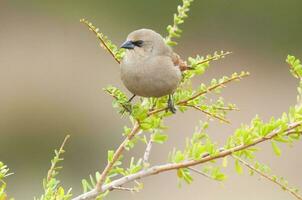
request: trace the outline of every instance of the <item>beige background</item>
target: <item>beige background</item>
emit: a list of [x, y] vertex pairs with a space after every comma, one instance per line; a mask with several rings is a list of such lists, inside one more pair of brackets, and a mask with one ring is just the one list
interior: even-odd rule
[[[8, 164], [15, 174], [8, 179], [9, 194], [17, 199], [29, 199], [42, 193], [42, 178], [46, 174], [53, 151], [61, 142], [65, 134], [71, 134], [72, 138], [66, 147], [64, 168], [60, 176], [64, 186], [73, 188], [73, 192], [78, 195], [81, 191], [81, 179], [104, 167], [106, 150], [115, 148], [121, 140], [121, 131], [127, 119], [122, 119], [111, 106], [111, 98], [103, 93], [102, 88], [108, 85], [114, 85], [125, 90], [119, 79], [119, 67], [111, 57], [99, 47], [95, 38], [78, 20], [84, 16], [92, 21], [117, 44], [121, 44], [129, 31], [143, 27], [153, 28], [164, 35], [166, 25], [170, 23], [178, 1], [140, 1], [136, 0], [120, 1], [72, 1], [0, 0], [0, 160]], [[226, 101], [235, 103], [242, 110], [229, 115], [233, 125], [225, 125], [214, 122], [208, 133], [220, 144], [242, 123], [248, 123], [252, 117], [258, 114], [266, 120], [271, 116], [279, 116], [295, 103], [297, 81], [291, 77], [284, 61], [288, 52], [302, 58], [301, 41], [301, 1], [271, 1], [207, 0], [194, 2], [190, 17], [184, 26], [184, 34], [175, 50], [184, 57], [197, 54], [205, 55], [220, 49], [234, 51], [233, 55], [213, 64], [204, 76], [194, 80], [196, 84], [203, 82], [208, 83], [211, 78], [218, 78], [223, 75], [242, 70], [250, 71], [252, 75], [241, 82], [229, 85], [222, 94]], [[292, 199], [292, 197], [270, 183], [247, 175], [237, 176], [231, 166], [226, 171], [230, 179], [222, 184], [197, 176], [191, 186], [184, 185], [179, 190], [174, 172], [144, 179], [145, 189], [140, 193], [135, 195], [122, 192], [115, 192], [107, 199], [172, 199], [251, 200], [263, 200], [272, 199], [279, 200]], [[168, 152], [174, 147], [182, 148], [185, 142], [184, 138], [189, 137], [200, 119], [206, 118], [193, 110], [183, 114], [179, 113], [168, 120], [167, 124], [171, 127], [168, 131], [170, 141], [164, 146], [154, 146], [151, 157], [152, 163], [162, 163], [166, 161]], [[286, 177], [292, 185], [302, 188], [301, 174], [302, 161], [300, 157], [301, 141], [291, 148], [284, 146], [282, 156], [276, 159], [268, 143], [260, 147], [264, 149], [259, 156], [259, 160], [270, 164], [276, 174]], [[139, 145], [131, 155], [142, 156], [143, 146]]]

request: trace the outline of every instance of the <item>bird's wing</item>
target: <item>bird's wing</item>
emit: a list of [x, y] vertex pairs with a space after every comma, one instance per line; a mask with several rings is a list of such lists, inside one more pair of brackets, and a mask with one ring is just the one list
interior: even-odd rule
[[172, 61], [177, 68], [178, 66], [180, 70], [183, 71], [189, 70], [192, 69], [192, 68], [188, 66], [187, 62], [182, 60], [179, 55], [173, 52], [171, 58], [172, 56]]

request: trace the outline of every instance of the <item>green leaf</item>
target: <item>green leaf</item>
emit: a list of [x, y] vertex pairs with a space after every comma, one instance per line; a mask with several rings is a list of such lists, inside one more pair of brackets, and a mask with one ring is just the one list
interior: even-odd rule
[[165, 39], [167, 45], [171, 46], [175, 46], [177, 44], [174, 40], [173, 42], [173, 38], [179, 38], [181, 35], [182, 31], [179, 27], [179, 25], [184, 23], [184, 19], [187, 17], [187, 13], [189, 10], [190, 5], [192, 1], [193, 0], [183, 0], [183, 4], [178, 6], [177, 10], [178, 12], [173, 15], [173, 25], [168, 25], [167, 27], [168, 35]]
[[127, 173], [127, 175], [136, 173], [137, 172], [142, 169], [142, 159], [139, 159], [135, 164], [134, 159], [134, 157], [131, 158], [129, 169], [128, 167], [127, 171], [126, 175]]
[[228, 157], [226, 155], [223, 159], [222, 166], [226, 168], [228, 164]]
[[281, 154], [281, 151], [277, 145], [275, 141], [271, 141], [272, 146], [274, 153], [278, 156], [282, 155]]
[[235, 169], [236, 171], [239, 175], [243, 173], [243, 171], [242, 167], [237, 159], [235, 162]]
[[156, 133], [152, 135], [152, 141], [159, 144], [163, 144], [168, 138], [168, 135], [162, 134], [158, 132], [156, 132]]
[[193, 180], [192, 176], [190, 175], [190, 171], [187, 169], [181, 168], [183, 169], [178, 169], [177, 172], [178, 177], [181, 179], [185, 180], [186, 182], [186, 183], [190, 184]]
[[113, 150], [109, 150], [108, 153], [108, 162], [112, 162], [113, 161], [114, 151]]
[[226, 175], [221, 172], [219, 167], [215, 167], [215, 169], [214, 167], [211, 175], [214, 180], [221, 181], [225, 180], [227, 177]]
[[180, 151], [177, 151], [175, 154], [174, 159], [173, 159], [175, 163], [179, 163], [185, 159], [185, 158], [184, 154]]

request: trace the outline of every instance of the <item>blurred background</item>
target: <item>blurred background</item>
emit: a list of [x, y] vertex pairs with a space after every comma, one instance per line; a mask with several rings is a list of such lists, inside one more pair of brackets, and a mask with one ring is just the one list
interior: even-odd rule
[[[54, 149], [58, 147], [66, 134], [71, 134], [71, 138], [66, 147], [64, 167], [59, 176], [65, 187], [72, 187], [74, 194], [81, 194], [81, 179], [85, 178], [104, 167], [107, 149], [115, 149], [122, 139], [121, 132], [124, 125], [129, 123], [126, 118], [122, 118], [111, 106], [112, 98], [103, 92], [102, 88], [108, 85], [113, 85], [126, 90], [119, 79], [119, 67], [112, 58], [99, 46], [96, 38], [79, 20], [84, 17], [94, 23], [118, 45], [122, 43], [130, 31], [143, 27], [152, 28], [165, 36], [166, 26], [172, 22], [172, 16], [181, 0], [164, 1], [160, 0], [129, 0], [125, 1], [107, 0], [42, 0], [0, 0], [0, 160], [6, 163], [15, 174], [8, 179], [8, 193], [17, 199], [30, 199], [42, 193], [42, 178], [46, 175]], [[228, 85], [222, 94], [226, 102], [235, 102], [241, 111], [230, 114], [231, 126], [214, 122], [209, 130], [210, 136], [220, 144], [242, 123], [247, 123], [257, 114], [266, 120], [271, 116], [279, 116], [295, 103], [297, 81], [289, 74], [288, 67], [284, 61], [288, 53], [302, 58], [301, 13], [302, 0], [277, 1], [271, 0], [262, 1], [220, 0], [200, 0], [193, 3], [190, 16], [182, 27], [184, 34], [175, 50], [184, 58], [198, 54], [204, 55], [220, 49], [235, 52], [230, 56], [213, 64], [203, 77], [195, 79], [196, 84], [243, 70], [251, 72], [251, 76], [240, 82]], [[145, 189], [137, 194], [114, 192], [107, 199], [147, 199], [185, 199], [238, 200], [243, 198], [247, 200], [261, 200], [270, 199], [281, 200], [293, 198], [276, 186], [264, 180], [246, 175], [237, 176], [232, 169], [227, 169], [229, 179], [222, 184], [195, 175], [193, 185], [178, 188], [175, 172], [168, 173], [144, 179]], [[190, 137], [199, 120], [206, 118], [198, 112], [190, 111], [184, 114], [179, 113], [167, 120], [169, 141], [165, 146], [155, 145], [152, 151], [151, 160], [153, 164], [166, 162], [169, 151], [174, 147], [183, 148], [186, 137]], [[282, 156], [276, 159], [269, 143], [261, 146], [263, 150], [258, 159], [270, 165], [274, 173], [286, 177], [292, 185], [302, 188], [302, 160], [300, 154], [302, 147], [300, 141], [292, 147], [284, 146]], [[130, 155], [141, 156], [145, 146], [139, 145]]]

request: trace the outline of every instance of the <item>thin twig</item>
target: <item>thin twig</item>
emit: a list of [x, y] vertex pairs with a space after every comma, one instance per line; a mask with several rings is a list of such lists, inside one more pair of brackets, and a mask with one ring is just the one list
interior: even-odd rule
[[[55, 162], [52, 162], [51, 167], [48, 172], [47, 175], [47, 181], [50, 181], [52, 177], [53, 171], [55, 170], [56, 164]], [[67, 141], [70, 137], [70, 135], [67, 135], [64, 139], [63, 143], [62, 143], [58, 152], [58, 155], [55, 156], [60, 156], [60, 153], [61, 155], [64, 151], [64, 147]]]
[[118, 64], [120, 64], [120, 62], [112, 51], [108, 46], [103, 37], [98, 31], [98, 29], [97, 29], [92, 25], [93, 24], [84, 19], [81, 19], [80, 22], [81, 22], [88, 26], [89, 29], [93, 32], [94, 32], [97, 37], [101, 42], [101, 43], [106, 50], [108, 51]]
[[302, 200], [302, 196], [301, 196], [296, 192], [292, 189], [287, 186], [288, 185], [283, 184], [269, 175], [264, 173], [250, 164], [244, 160], [237, 156], [232, 155], [233, 158], [237, 160], [248, 168], [255, 172], [261, 176], [274, 183], [281, 187], [282, 189], [287, 191], [291, 194], [296, 198], [300, 200]]
[[125, 139], [116, 150], [112, 158], [112, 161], [107, 163], [107, 164], [100, 177], [96, 185], [96, 190], [101, 192], [102, 190], [102, 186], [104, 182], [105, 181], [108, 174], [114, 165], [118, 160], [125, 149], [125, 146], [127, 143], [129, 141], [139, 132], [140, 128], [139, 122], [135, 122], [135, 123], [132, 130], [127, 136]]
[[232, 54], [232, 52], [226, 52], [226, 53], [219, 55], [214, 55], [213, 57], [205, 59], [206, 60], [203, 60], [196, 64], [197, 65], [203, 64], [211, 61], [217, 60], [222, 57], [226, 56], [230, 54]]
[[[247, 144], [243, 144], [233, 147], [233, 148], [220, 151], [218, 154], [213, 155], [205, 154], [201, 159], [197, 160], [190, 160], [184, 161], [180, 163], [169, 163], [152, 167], [147, 169], [144, 169], [136, 173], [120, 178], [102, 186], [100, 190], [94, 189], [75, 198], [72, 200], [91, 200], [95, 198], [99, 194], [108, 190], [112, 190], [113, 187], [120, 186], [130, 182], [150, 176], [165, 172], [182, 168], [186, 168], [190, 167], [222, 158], [231, 155], [236, 152], [249, 148], [258, 144], [272, 139], [279, 134], [281, 130], [278, 129], [273, 131], [269, 134], [267, 136], [256, 139], [252, 142]], [[300, 121], [295, 123], [289, 124], [287, 130], [281, 132], [286, 135], [293, 134], [293, 130], [302, 125], [302, 121]]]
[[204, 113], [209, 116], [217, 119], [224, 122], [224, 123], [231, 124], [231, 122], [224, 118], [218, 115], [213, 114], [205, 110], [204, 110], [197, 106], [191, 105], [185, 105], [191, 107]]
[[188, 169], [198, 174], [210, 179], [213, 180], [213, 178], [209, 175], [192, 167], [188, 167]]
[[222, 107], [219, 107], [215, 106], [214, 108], [218, 110], [227, 111], [240, 111], [240, 109], [238, 108]]
[[[118, 97], [116, 96], [107, 89], [103, 90], [106, 92], [116, 100], [118, 100]], [[129, 106], [128, 108], [126, 104], [119, 104], [123, 107], [124, 111], [129, 111], [127, 112], [131, 113], [131, 109], [130, 111]], [[131, 104], [127, 102], [127, 105], [128, 103], [130, 107], [131, 105]]]
[[[249, 75], [248, 73], [240, 76], [236, 76], [232, 78], [230, 78], [226, 80], [221, 83], [218, 83], [212, 86], [211, 86], [205, 90], [200, 92], [196, 94], [191, 97], [181, 101], [177, 102], [176, 105], [184, 105], [188, 103], [188, 102], [193, 100], [212, 91], [220, 87], [223, 87], [224, 85], [236, 80], [239, 80]], [[166, 108], [168, 107], [164, 107], [164, 108], [157, 109], [149, 112], [148, 115], [148, 116], [162, 112], [168, 109]]]
[[178, 105], [182, 105], [187, 103], [192, 100], [196, 99], [198, 97], [203, 95], [220, 87], [222, 87], [226, 84], [235, 80], [239, 80], [249, 75], [248, 73], [246, 74], [244, 74], [240, 76], [236, 76], [228, 79], [222, 82], [223, 83], [218, 83], [208, 88], [207, 90], [203, 91], [200, 92], [187, 99], [181, 101], [176, 104]]
[[153, 143], [152, 139], [152, 135], [151, 135], [150, 139], [147, 145], [143, 158], [144, 167], [148, 167], [149, 165], [149, 159], [152, 146]]
[[132, 192], [137, 192], [137, 189], [135, 188], [129, 188], [118, 186], [112, 187], [113, 190], [118, 190]]

